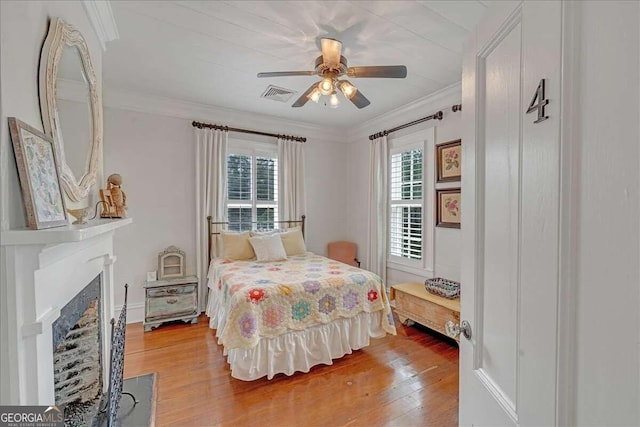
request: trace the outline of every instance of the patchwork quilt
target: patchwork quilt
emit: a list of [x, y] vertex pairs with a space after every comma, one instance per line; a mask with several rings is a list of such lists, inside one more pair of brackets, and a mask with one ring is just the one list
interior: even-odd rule
[[214, 260], [210, 265], [209, 278], [210, 298], [216, 298], [215, 305], [222, 304], [227, 317], [222, 331], [218, 331], [219, 340], [227, 349], [238, 348], [251, 348], [257, 345], [261, 337], [274, 337], [292, 330], [303, 330], [314, 325], [325, 324], [339, 318], [350, 318], [360, 313], [382, 311], [383, 329], [389, 333], [395, 334], [395, 327], [386, 293], [379, 275], [307, 252], [306, 255], [289, 257], [287, 261], [271, 262]]

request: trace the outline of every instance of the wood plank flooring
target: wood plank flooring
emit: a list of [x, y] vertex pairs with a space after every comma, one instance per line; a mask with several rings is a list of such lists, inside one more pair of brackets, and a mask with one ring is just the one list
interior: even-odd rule
[[280, 374], [270, 381], [264, 379], [248, 382], [233, 379], [225, 359], [205, 316], [201, 316], [197, 325], [179, 324], [167, 325], [144, 334], [141, 323], [129, 324], [127, 328], [125, 378], [157, 371], [157, 398], [156, 421], [157, 426], [366, 426], [456, 426], [458, 418], [458, 346], [453, 342], [423, 327], [404, 327], [397, 322], [398, 335], [372, 340], [370, 346], [334, 361], [333, 365], [314, 367], [309, 374], [297, 373], [289, 377]]

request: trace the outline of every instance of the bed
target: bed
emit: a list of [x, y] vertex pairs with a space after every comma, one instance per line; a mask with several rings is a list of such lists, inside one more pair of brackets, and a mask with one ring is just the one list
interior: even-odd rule
[[[314, 366], [321, 364], [331, 365], [333, 360], [369, 345], [371, 338], [384, 337], [387, 333], [395, 334], [395, 328], [385, 288], [378, 275], [307, 251], [278, 261], [260, 262], [256, 260], [231, 260], [220, 257], [211, 259], [208, 275], [209, 293], [206, 312], [210, 328], [215, 329], [218, 343], [222, 345], [234, 378], [249, 381], [264, 377], [271, 379], [278, 373], [290, 375], [296, 372], [307, 372]], [[285, 221], [299, 223], [304, 227], [303, 221]]]

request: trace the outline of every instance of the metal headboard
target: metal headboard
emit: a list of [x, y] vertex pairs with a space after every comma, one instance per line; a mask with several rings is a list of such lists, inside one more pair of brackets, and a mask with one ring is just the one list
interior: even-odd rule
[[[208, 230], [208, 258], [210, 262], [212, 258], [211, 249], [213, 240], [213, 236], [219, 236], [223, 230], [224, 231], [229, 224], [229, 221], [217, 222], [212, 221], [212, 216], [207, 216]], [[300, 226], [303, 237], [305, 237], [305, 229], [306, 215], [302, 215], [300, 220], [262, 221], [243, 222], [243, 224], [252, 224], [252, 228], [255, 226], [267, 223], [276, 225], [290, 227]], [[255, 227], [255, 231], [260, 231], [260, 227]]]

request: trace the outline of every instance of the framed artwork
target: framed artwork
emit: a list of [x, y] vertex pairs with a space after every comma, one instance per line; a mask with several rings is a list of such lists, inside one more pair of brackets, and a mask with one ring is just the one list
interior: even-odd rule
[[456, 181], [460, 181], [461, 177], [461, 139], [444, 143], [443, 143], [436, 146], [437, 178], [436, 182], [438, 183]]
[[440, 227], [455, 228], [460, 228], [461, 189], [459, 188], [452, 189], [436, 189], [436, 226]]
[[52, 139], [38, 130], [14, 118], [8, 118], [11, 138], [13, 145], [21, 188], [27, 214], [27, 227], [33, 229], [41, 229], [68, 225], [64, 200], [62, 195], [58, 172], [58, 165]]

